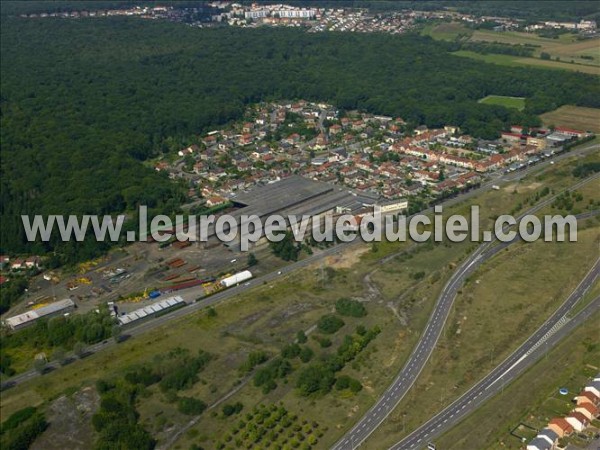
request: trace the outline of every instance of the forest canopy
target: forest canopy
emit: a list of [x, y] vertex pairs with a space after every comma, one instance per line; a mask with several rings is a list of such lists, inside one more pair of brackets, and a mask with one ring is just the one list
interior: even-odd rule
[[[1, 195], [0, 202], [2, 251], [43, 253], [52, 250], [70, 254], [68, 260], [89, 257], [101, 249], [97, 243], [75, 244], [54, 242], [44, 246], [26, 243], [20, 220], [20, 214], [101, 214], [131, 211], [141, 203], [168, 214], [176, 211], [183, 199], [184, 188], [141, 162], [184, 144], [186, 140], [215, 126], [240, 118], [247, 104], [263, 100], [300, 98], [328, 101], [343, 109], [358, 108], [432, 126], [455, 124], [474, 136], [493, 137], [510, 123], [538, 124], [537, 115], [566, 103], [594, 107], [600, 106], [600, 87], [593, 75], [528, 68], [502, 67], [451, 55], [446, 49], [429, 38], [415, 35], [395, 36], [381, 34], [311, 33], [290, 29], [199, 29], [171, 23], [126, 18], [74, 20], [50, 19], [25, 19], [3, 16], [1, 26]], [[509, 110], [500, 106], [477, 104], [477, 100], [490, 94], [527, 97], [525, 111]]]

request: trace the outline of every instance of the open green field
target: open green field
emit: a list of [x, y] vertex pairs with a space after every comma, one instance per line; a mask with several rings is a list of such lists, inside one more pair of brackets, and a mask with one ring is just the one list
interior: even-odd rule
[[[577, 40], [575, 36], [571, 34], [563, 34], [557, 39], [543, 38], [532, 33], [510, 32], [497, 32], [485, 30], [476, 30], [472, 35], [471, 40], [476, 41], [493, 42], [497, 42], [509, 44], [528, 44], [537, 46], [534, 55], [538, 56], [543, 52], [549, 53], [553, 60], [557, 57], [562, 61], [573, 62], [580, 64], [597, 66], [600, 65], [600, 39], [596, 38], [592, 39]], [[594, 59], [581, 59], [582, 56], [592, 57]]]
[[454, 40], [460, 36], [471, 36], [473, 31], [456, 22], [452, 22], [450, 23], [432, 24], [428, 25], [422, 30], [422, 34], [430, 36], [434, 39], [441, 40]]
[[572, 408], [572, 404], [557, 392], [560, 387], [567, 387], [570, 393], [569, 398], [586, 384], [590, 377], [596, 375], [599, 369], [600, 353], [598, 323], [600, 319], [600, 313], [597, 313], [557, 346], [549, 351], [546, 356], [514, 382], [506, 387], [503, 393], [496, 396], [435, 442], [440, 448], [458, 450], [469, 448], [502, 449], [517, 450], [523, 448], [523, 444], [508, 431], [523, 423], [537, 428], [546, 424], [551, 419]]
[[525, 108], [525, 98], [521, 97], [513, 97], [493, 95], [489, 95], [479, 101], [479, 103], [503, 106], [507, 108], [512, 108], [522, 110]]
[[532, 58], [498, 54], [482, 54], [470, 51], [461, 50], [452, 53], [458, 56], [467, 57], [483, 61], [490, 63], [515, 67], [532, 66], [549, 69], [562, 70], [569, 70], [596, 75], [600, 75], [600, 67], [580, 64], [570, 64], [570, 63]]
[[541, 115], [540, 117], [546, 126], [555, 125], [585, 131], [590, 131], [596, 133], [600, 133], [600, 109], [580, 107], [569, 105], [565, 105], [553, 111]]

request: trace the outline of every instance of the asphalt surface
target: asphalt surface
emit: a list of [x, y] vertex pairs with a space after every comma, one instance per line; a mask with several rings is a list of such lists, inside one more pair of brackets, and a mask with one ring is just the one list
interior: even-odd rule
[[[200, 290], [193, 288], [179, 294], [189, 303], [187, 306], [165, 315], [141, 323], [124, 329], [124, 335], [128, 338], [132, 338], [219, 302], [233, 297], [259, 284], [264, 284], [314, 263], [321, 259], [362, 243], [360, 238], [348, 243], [342, 243], [319, 252], [305, 259], [293, 263], [275, 272], [253, 279], [249, 285], [238, 285], [196, 302], [195, 300], [200, 294]], [[450, 198], [440, 203], [445, 207], [462, 202], [471, 197], [491, 189], [496, 184], [520, 180], [533, 171], [550, 165], [552, 162], [575, 156], [579, 156], [591, 150], [600, 148], [599, 144], [588, 144], [566, 153], [559, 154], [550, 160], [545, 160], [533, 166], [507, 174], [500, 173], [493, 176], [479, 187], [454, 198]], [[38, 371], [31, 369], [7, 380], [0, 386], [1, 390], [8, 389], [41, 375]], [[116, 344], [112, 338], [86, 347], [86, 355], [90, 355]], [[47, 366], [47, 371], [60, 370], [61, 366], [55, 362], [50, 362]], [[480, 258], [480, 252], [489, 247], [490, 243], [481, 245], [472, 256]], [[432, 320], [437, 316], [436, 327], [443, 328], [443, 323], [437, 321], [440, 317], [436, 313], [440, 303], [439, 299]], [[428, 345], [432, 349], [437, 339], [428, 341]], [[433, 211], [433, 207], [419, 213], [426, 214]], [[466, 267], [469, 272], [460, 272], [467, 275], [475, 268]], [[546, 201], [543, 205], [536, 206], [537, 210], [550, 202]], [[418, 375], [418, 372], [413, 370], [412, 374]], [[460, 268], [465, 269], [466, 263]], [[77, 359], [71, 353], [72, 359]], [[371, 432], [377, 427], [371, 428]], [[448, 299], [443, 304], [447, 303]]]
[[392, 447], [393, 450], [407, 450], [425, 447], [428, 443], [455, 425], [500, 391], [540, 358], [545, 353], [562, 339], [567, 336], [579, 325], [600, 309], [600, 296], [596, 298], [572, 318], [568, 318], [568, 313], [596, 281], [600, 275], [600, 258], [585, 277], [567, 299], [540, 328], [535, 331], [519, 348], [485, 377], [453, 403]]

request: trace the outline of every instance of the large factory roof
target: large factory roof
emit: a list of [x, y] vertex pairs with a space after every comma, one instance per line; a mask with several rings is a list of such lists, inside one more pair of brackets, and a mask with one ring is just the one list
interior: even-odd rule
[[240, 209], [235, 213], [250, 215], [255, 214], [260, 217], [278, 212], [282, 210], [335, 190], [333, 186], [325, 183], [314, 181], [295, 175], [276, 182], [255, 188], [248, 192], [239, 194], [231, 200], [246, 207]]

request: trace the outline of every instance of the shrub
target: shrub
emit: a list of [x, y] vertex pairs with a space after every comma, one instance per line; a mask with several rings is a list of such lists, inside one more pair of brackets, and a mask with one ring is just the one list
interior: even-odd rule
[[301, 330], [297, 332], [296, 337], [298, 341], [298, 343], [302, 344], [307, 342], [307, 337], [304, 331]]
[[317, 326], [320, 331], [326, 334], [333, 334], [339, 330], [339, 329], [345, 325], [344, 321], [340, 318], [332, 314], [328, 314], [321, 317], [318, 322]]
[[310, 348], [305, 346], [301, 350], [300, 354], [299, 355], [301, 361], [305, 363], [309, 362], [312, 358], [314, 356], [314, 352]]
[[359, 301], [346, 298], [339, 298], [336, 302], [335, 306], [336, 312], [342, 315], [353, 317], [364, 317], [367, 313], [367, 312], [363, 304]]
[[178, 411], [184, 414], [189, 415], [200, 415], [207, 407], [206, 403], [201, 400], [189, 397], [181, 397], [178, 401]]

